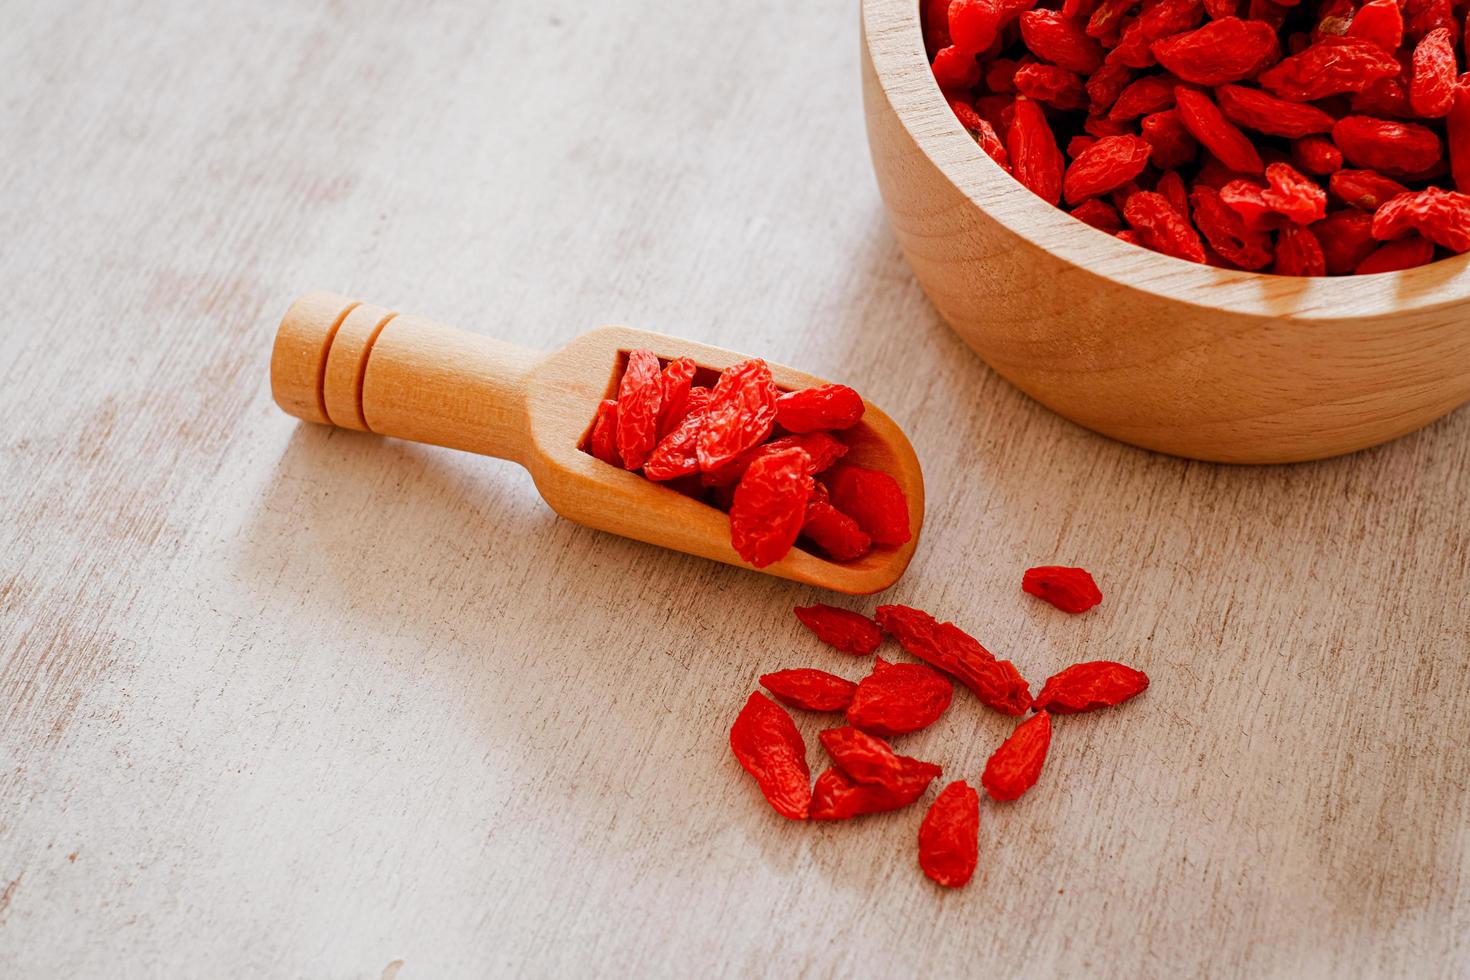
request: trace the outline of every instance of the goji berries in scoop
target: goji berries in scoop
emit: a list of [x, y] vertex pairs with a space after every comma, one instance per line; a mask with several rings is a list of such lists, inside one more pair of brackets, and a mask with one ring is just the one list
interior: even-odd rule
[[1023, 574], [1022, 591], [1042, 599], [1065, 612], [1076, 614], [1092, 608], [1102, 602], [1102, 595], [1091, 574], [1081, 568], [1058, 566], [1040, 566], [1029, 569]]
[[798, 433], [849, 428], [860, 420], [865, 408], [862, 398], [852, 388], [838, 384], [828, 384], [781, 395], [776, 400], [776, 422], [789, 432]]
[[1050, 715], [1043, 710], [1020, 724], [992, 755], [987, 762], [981, 781], [990, 797], [997, 801], [1013, 801], [1022, 795], [1036, 783], [1048, 753], [1052, 732]]
[[920, 826], [918, 836], [919, 864], [925, 875], [944, 887], [956, 888], [965, 885], [972, 877], [978, 862], [979, 796], [964, 780], [949, 783], [934, 800]]
[[862, 467], [844, 464], [834, 468], [823, 478], [835, 507], [855, 520], [877, 545], [900, 546], [911, 538], [911, 532], [907, 500], [897, 481], [888, 474]]
[[876, 651], [881, 642], [881, 630], [873, 620], [858, 613], [832, 606], [818, 603], [807, 607], [795, 607], [794, 612], [799, 621], [810, 630], [823, 642], [843, 652], [858, 655], [868, 655]]
[[889, 737], [923, 729], [937, 721], [949, 706], [952, 698], [952, 686], [944, 677], [927, 667], [909, 663], [889, 663], [879, 658], [872, 672], [859, 683], [847, 710], [847, 719], [849, 724], [871, 734]]
[[810, 771], [806, 758], [805, 743], [791, 718], [782, 708], [756, 691], [750, 697], [731, 728], [730, 741], [732, 751], [740, 765], [754, 777], [767, 801], [781, 815], [794, 820], [806, 819], [811, 801]]
[[811, 490], [810, 458], [803, 450], [793, 447], [756, 460], [747, 470], [736, 488], [730, 511], [732, 544], [739, 555], [754, 567], [762, 568], [784, 557], [791, 549], [802, 529]]
[[1110, 661], [1094, 661], [1070, 666], [1048, 679], [1034, 701], [1033, 707], [1038, 711], [1047, 711], [1053, 714], [1072, 714], [1117, 705], [1146, 691], [1149, 683], [1147, 675], [1123, 664]]

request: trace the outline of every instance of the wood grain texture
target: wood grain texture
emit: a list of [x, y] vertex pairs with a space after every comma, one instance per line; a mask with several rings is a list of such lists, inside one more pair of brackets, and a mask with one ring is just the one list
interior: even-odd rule
[[864, 93], [873, 162], [897, 237], [925, 290], [958, 333], [995, 369], [1033, 397], [1080, 424], [1135, 445], [1199, 459], [1252, 463], [1278, 463], [1323, 458], [1375, 445], [1419, 428], [1470, 400], [1470, 254], [1401, 272], [1347, 279], [1286, 277], [1212, 268], [1137, 248], [1081, 223], [1032, 194], [980, 151], [949, 110], [926, 63], [916, 0], [862, 0], [864, 31]]
[[[1470, 634], [1470, 416], [1463, 411], [1383, 448], [1319, 464], [1254, 470], [1186, 462], [1103, 441], [1027, 400], [969, 353], [923, 297], [886, 224], [864, 145], [854, 4], [612, 2], [563, 11], [500, 3], [14, 4], [0, 45], [10, 85], [1, 106], [4, 317], [0, 396], [0, 972], [7, 976], [861, 975], [1454, 976], [1470, 971]], [[799, 631], [788, 609], [818, 592], [581, 528], [555, 517], [515, 465], [290, 420], [270, 401], [265, 351], [290, 298], [319, 284], [547, 350], [602, 322], [629, 323], [779, 360], [857, 386], [904, 425], [925, 465], [929, 525], [908, 576], [885, 596], [961, 621], [1035, 680], [1082, 657], [1117, 656], [1149, 671], [1154, 687], [1122, 711], [1058, 720], [1050, 770], [1023, 802], [983, 808], [981, 870], [966, 891], [940, 895], [915, 867], [918, 809], [843, 826], [793, 826], [768, 813], [726, 750], [726, 726], [762, 671], [801, 664], [861, 672]], [[944, 722], [902, 744], [972, 780], [1010, 724], [960, 696]], [[1094, 568], [1108, 598], [1088, 616], [1068, 618], [1019, 594], [1022, 569], [1058, 560]]]

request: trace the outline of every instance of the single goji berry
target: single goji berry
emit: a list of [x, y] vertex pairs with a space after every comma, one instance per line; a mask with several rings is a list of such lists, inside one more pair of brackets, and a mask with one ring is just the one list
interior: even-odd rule
[[1272, 262], [1271, 238], [1267, 233], [1247, 228], [1240, 215], [1221, 201], [1218, 191], [1200, 183], [1192, 190], [1193, 214], [1196, 225], [1211, 247], [1220, 255], [1238, 267], [1251, 270], [1264, 268]]
[[697, 448], [700, 470], [715, 470], [766, 439], [774, 426], [778, 393], [769, 369], [762, 359], [750, 359], [726, 369], [721, 373], [706, 408], [707, 422], [698, 439]]
[[981, 781], [991, 798], [1000, 802], [1016, 800], [1035, 784], [1044, 765], [1052, 735], [1051, 718], [1047, 711], [1043, 710], [1021, 723], [988, 759]]
[[1254, 145], [1235, 125], [1228, 121], [1210, 98], [1200, 91], [1183, 86], [1176, 86], [1176, 111], [1190, 134], [1231, 170], [1241, 173], [1261, 173], [1265, 166]]
[[1198, 145], [1181, 118], [1176, 108], [1145, 116], [1140, 123], [1143, 138], [1152, 146], [1151, 163], [1161, 170], [1175, 169], [1190, 163], [1196, 156]]
[[884, 605], [877, 608], [875, 618], [881, 627], [896, 638], [908, 653], [958, 678], [987, 706], [1011, 716], [1023, 714], [1030, 705], [1029, 687], [1011, 662], [998, 660], [977, 640], [952, 623], [940, 623], [924, 611], [901, 605]]
[[795, 607], [794, 612], [800, 622], [810, 630], [823, 642], [843, 652], [858, 655], [872, 654], [881, 643], [881, 630], [873, 620], [858, 613], [825, 604], [818, 603], [807, 607]]
[[851, 701], [856, 687], [855, 683], [827, 672], [811, 668], [794, 668], [769, 673], [759, 677], [759, 683], [778, 700], [790, 707], [817, 712], [844, 712]]
[[1457, 81], [1457, 64], [1453, 38], [1449, 28], [1439, 27], [1424, 35], [1415, 47], [1412, 60], [1412, 74], [1409, 89], [1410, 104], [1416, 114], [1424, 118], [1436, 118], [1444, 116], [1450, 111]]
[[1348, 275], [1378, 246], [1371, 233], [1372, 215], [1366, 212], [1354, 210], [1343, 210], [1329, 214], [1311, 228], [1323, 250], [1328, 275]]
[[1237, 213], [1242, 219], [1247, 228], [1258, 231], [1273, 230], [1281, 226], [1284, 220], [1266, 201], [1264, 187], [1250, 180], [1236, 178], [1220, 188], [1220, 200]]
[[625, 469], [638, 470], [658, 441], [658, 427], [663, 391], [660, 360], [652, 351], [640, 349], [630, 352], [618, 387], [617, 444]]
[[1103, 597], [1092, 576], [1083, 568], [1059, 566], [1040, 566], [1028, 569], [1023, 575], [1022, 588], [1024, 592], [1043, 599], [1057, 608], [1069, 613], [1081, 613], [1099, 604]]
[[1294, 165], [1305, 172], [1321, 176], [1330, 175], [1342, 169], [1344, 162], [1341, 152], [1327, 137], [1319, 135], [1309, 135], [1293, 141], [1291, 151], [1291, 159]]
[[1203, 247], [1198, 234], [1162, 195], [1154, 192], [1141, 191], [1129, 197], [1124, 208], [1124, 218], [1134, 230], [1140, 233], [1149, 247], [1164, 254], [1191, 261], [1202, 263], [1205, 259]]
[[1048, 711], [1053, 714], [1072, 714], [1117, 705], [1143, 692], [1149, 685], [1147, 674], [1120, 663], [1109, 661], [1093, 661], [1068, 667], [1048, 679], [1032, 705], [1036, 711]]
[[587, 440], [588, 451], [596, 458], [606, 463], [621, 467], [622, 460], [617, 448], [617, 401], [610, 399], [605, 399], [599, 403]]
[[924, 665], [905, 663], [890, 664], [879, 657], [873, 671], [859, 683], [847, 711], [847, 719], [849, 724], [875, 735], [892, 736], [922, 729], [935, 722], [948, 707], [952, 698], [952, 685], [942, 676]]
[[736, 485], [754, 461], [791, 448], [798, 448], [806, 452], [810, 459], [810, 472], [814, 475], [825, 471], [848, 452], [848, 447], [827, 432], [819, 431], [782, 436], [754, 447], [720, 467], [702, 474], [702, 480], [705, 486]]
[[1324, 37], [1300, 53], [1286, 58], [1261, 74], [1258, 79], [1262, 87], [1287, 100], [1297, 102], [1313, 101], [1337, 94], [1362, 91], [1376, 80], [1397, 75], [1402, 69], [1397, 59], [1370, 40], [1351, 37]]
[[1338, 119], [1333, 128], [1333, 139], [1347, 161], [1358, 167], [1374, 170], [1393, 176], [1412, 175], [1428, 169], [1442, 157], [1440, 139], [1432, 130], [1418, 124], [1390, 121], [1355, 115]]
[[935, 79], [943, 91], [964, 91], [973, 87], [980, 80], [981, 70], [974, 54], [961, 50], [956, 44], [936, 52], [930, 65]]
[[1090, 74], [1100, 68], [1103, 62], [1103, 50], [1096, 40], [1089, 36], [1081, 25], [1067, 18], [1060, 11], [1032, 9], [1019, 16], [1021, 37], [1027, 48], [1043, 60], [1081, 74]]
[[1030, 63], [1020, 67], [1014, 74], [1014, 83], [1018, 92], [1028, 98], [1054, 107], [1060, 110], [1080, 110], [1086, 108], [1090, 101], [1079, 75], [1067, 69], [1044, 63]]
[[1209, 21], [1200, 28], [1154, 41], [1150, 49], [1161, 65], [1181, 80], [1205, 86], [1215, 86], [1250, 78], [1280, 56], [1276, 30], [1268, 24], [1231, 17]]
[[1308, 225], [1325, 217], [1326, 193], [1318, 183], [1306, 177], [1288, 163], [1271, 163], [1266, 168], [1267, 187], [1262, 191], [1262, 199], [1271, 210], [1300, 225]]
[[1049, 204], [1058, 205], [1061, 194], [1064, 162], [1053, 132], [1039, 104], [1022, 96], [1015, 101], [1015, 117], [1009, 131], [1007, 149], [1014, 177]]
[[658, 438], [662, 439], [681, 423], [687, 413], [692, 383], [697, 369], [694, 361], [686, 356], [671, 361], [665, 366], [661, 374], [662, 396], [658, 419]]
[[838, 561], [853, 561], [871, 551], [872, 539], [853, 519], [836, 508], [826, 499], [809, 499], [801, 534], [815, 544], [832, 559]]
[[948, 32], [957, 51], [968, 53], [972, 58], [991, 47], [999, 31], [1001, 13], [998, 3], [993, 0], [953, 0], [947, 11], [947, 22]]
[[1434, 255], [1434, 244], [1416, 234], [1403, 239], [1387, 242], [1376, 248], [1352, 270], [1361, 275], [1400, 271], [1422, 265], [1432, 260]]
[[1100, 114], [1108, 111], [1133, 79], [1133, 72], [1124, 65], [1106, 64], [1085, 80], [1084, 86], [1090, 101], [1090, 109], [1093, 114]]
[[1156, 58], [1151, 46], [1155, 41], [1190, 31], [1200, 23], [1203, 12], [1200, 0], [1144, 0], [1137, 17], [1123, 25], [1116, 46], [1106, 55], [1109, 62], [1141, 69], [1154, 65]]
[[1384, 52], [1395, 53], [1402, 43], [1404, 32], [1404, 22], [1398, 0], [1371, 0], [1356, 11], [1346, 32], [1347, 36], [1374, 41]]
[[677, 427], [661, 439], [644, 464], [643, 471], [645, 478], [656, 481], [668, 481], [698, 473], [697, 444], [698, 438], [705, 425], [707, 405], [712, 391], [706, 388], [696, 388], [689, 392], [686, 403], [686, 413]]
[[885, 741], [851, 726], [821, 731], [818, 738], [831, 757], [835, 767], [851, 780], [859, 784], [881, 786], [899, 793], [907, 792], [916, 776], [923, 778], [932, 772], [935, 777], [941, 773], [940, 767], [910, 757], [897, 755]]
[[1071, 211], [1072, 216], [1099, 230], [1112, 234], [1123, 229], [1122, 217], [1112, 205], [1094, 198], [1083, 202]]
[[863, 815], [894, 810], [911, 804], [921, 797], [931, 783], [940, 773], [939, 766], [915, 761], [916, 763], [897, 786], [857, 783], [836, 768], [830, 768], [819, 775], [813, 787], [810, 808], [810, 818], [814, 820], [841, 820]]
[[776, 403], [776, 423], [789, 432], [802, 433], [818, 430], [847, 429], [861, 420], [865, 407], [863, 399], [850, 387], [838, 384], [825, 384], [816, 387], [787, 393], [778, 397]]
[[898, 482], [889, 474], [853, 465], [844, 464], [829, 471], [824, 478], [834, 506], [843, 513], [853, 518], [877, 545], [896, 546], [907, 542], [911, 537], [908, 503]]
[[1275, 263], [1271, 271], [1276, 275], [1291, 276], [1321, 276], [1326, 274], [1325, 257], [1320, 244], [1310, 229], [1301, 225], [1289, 224], [1282, 228], [1277, 238]]
[[804, 740], [787, 712], [761, 693], [755, 691], [750, 697], [731, 728], [730, 745], [739, 764], [754, 777], [765, 798], [778, 813], [790, 819], [807, 819], [812, 793]]
[[1180, 216], [1185, 219], [1186, 223], [1191, 222], [1191, 216], [1187, 190], [1178, 172], [1170, 170], [1160, 175], [1155, 185], [1154, 190], [1166, 199]]
[[1370, 170], [1352, 169], [1341, 169], [1329, 177], [1329, 189], [1333, 196], [1354, 207], [1371, 213], [1384, 203], [1400, 194], [1407, 193], [1409, 189], [1396, 181]]
[[807, 502], [811, 492], [810, 457], [802, 449], [792, 447], [760, 458], [751, 464], [736, 489], [730, 509], [731, 543], [741, 558], [756, 568], [761, 568], [781, 559], [789, 552], [800, 532], [805, 519]]
[[1380, 240], [1396, 240], [1416, 232], [1428, 241], [1460, 254], [1470, 249], [1470, 194], [1446, 190], [1431, 186], [1419, 191], [1399, 195], [1382, 204], [1374, 213], [1372, 229], [1374, 237]]
[[1128, 135], [1105, 137], [1098, 140], [1079, 155], [1067, 170], [1064, 179], [1064, 196], [1069, 203], [1075, 204], [1084, 199], [1105, 194], [1136, 177], [1147, 167], [1151, 152], [1151, 145], [1140, 137]]
[[1462, 75], [1456, 86], [1450, 111], [1446, 117], [1446, 141], [1452, 178], [1455, 188], [1461, 192], [1470, 193], [1470, 74]]
[[946, 786], [934, 800], [921, 823], [918, 835], [919, 864], [925, 875], [941, 886], [955, 888], [965, 885], [972, 877], [978, 862], [979, 796], [965, 781], [955, 781]]
[[1215, 91], [1220, 111], [1226, 118], [1237, 125], [1270, 135], [1292, 138], [1330, 132], [1335, 120], [1331, 115], [1313, 106], [1287, 101], [1260, 90], [1239, 85], [1223, 85]]
[[1173, 81], [1163, 76], [1145, 76], [1132, 83], [1119, 94], [1108, 113], [1109, 118], [1116, 121], [1124, 121], [1172, 108], [1175, 102]]

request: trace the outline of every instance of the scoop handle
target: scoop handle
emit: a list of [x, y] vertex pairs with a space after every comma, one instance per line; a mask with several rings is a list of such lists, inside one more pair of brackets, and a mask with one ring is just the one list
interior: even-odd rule
[[529, 441], [526, 398], [528, 375], [542, 354], [485, 336], [331, 293], [315, 292], [300, 296], [285, 313], [276, 335], [270, 367], [273, 398], [285, 412], [306, 421], [365, 431], [523, 462]]

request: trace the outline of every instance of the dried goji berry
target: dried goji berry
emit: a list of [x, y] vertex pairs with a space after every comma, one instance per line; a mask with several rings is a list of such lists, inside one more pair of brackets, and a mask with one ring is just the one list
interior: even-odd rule
[[1090, 573], [1081, 568], [1058, 566], [1040, 566], [1028, 569], [1023, 575], [1022, 588], [1024, 592], [1040, 598], [1061, 610], [1074, 614], [1083, 612], [1099, 604], [1103, 597]]
[[978, 863], [979, 796], [965, 781], [955, 781], [946, 786], [933, 801], [920, 826], [918, 837], [919, 863], [925, 875], [940, 885], [952, 888], [961, 887], [971, 879]]
[[1404, 239], [1384, 243], [1375, 249], [1354, 268], [1354, 272], [1361, 275], [1391, 272], [1417, 267], [1431, 261], [1434, 255], [1434, 244], [1416, 234]]
[[1049, 678], [1036, 698], [1033, 706], [1036, 711], [1048, 711], [1053, 714], [1072, 714], [1117, 705], [1143, 692], [1150, 684], [1146, 674], [1120, 663], [1109, 661], [1095, 661], [1070, 666]]
[[1203, 263], [1205, 259], [1203, 247], [1198, 234], [1162, 195], [1152, 192], [1141, 191], [1129, 197], [1124, 208], [1124, 218], [1134, 230], [1141, 234], [1149, 247], [1164, 254], [1191, 261]]
[[1247, 228], [1239, 214], [1224, 204], [1216, 190], [1201, 183], [1193, 189], [1191, 196], [1194, 208], [1194, 219], [1197, 227], [1214, 250], [1239, 268], [1253, 270], [1263, 268], [1272, 262], [1271, 239], [1267, 233]]
[[1181, 217], [1188, 223], [1191, 219], [1190, 208], [1187, 191], [1182, 179], [1176, 171], [1169, 171], [1160, 175], [1155, 185], [1154, 191], [1164, 197]]
[[1065, 17], [1059, 10], [1030, 10], [1020, 15], [1019, 21], [1021, 36], [1027, 48], [1043, 60], [1081, 74], [1091, 74], [1103, 64], [1103, 48], [1076, 22]]
[[1348, 275], [1378, 246], [1371, 234], [1372, 214], [1354, 210], [1343, 210], [1328, 214], [1326, 218], [1312, 226], [1313, 232], [1323, 250], [1327, 271], [1331, 275]]
[[731, 728], [730, 742], [733, 753], [741, 766], [755, 778], [764, 796], [777, 812], [791, 820], [807, 819], [812, 793], [804, 741], [789, 715], [783, 709], [756, 691], [750, 697]]
[[1390, 53], [1396, 52], [1402, 43], [1404, 32], [1404, 23], [1398, 0], [1371, 0], [1355, 12], [1345, 35], [1373, 41], [1383, 50]]
[[1415, 113], [1423, 118], [1438, 118], [1450, 112], [1457, 80], [1457, 66], [1453, 36], [1448, 28], [1441, 27], [1431, 31], [1420, 40], [1414, 49], [1409, 93], [1410, 103]]
[[931, 69], [936, 80], [943, 91], [963, 91], [973, 87], [980, 79], [981, 69], [973, 53], [963, 51], [956, 44], [936, 51], [931, 64]]
[[1255, 147], [1239, 129], [1228, 121], [1210, 98], [1200, 91], [1183, 86], [1176, 86], [1176, 110], [1184, 125], [1195, 138], [1231, 170], [1242, 173], [1261, 173], [1264, 165]]
[[1395, 176], [1413, 175], [1426, 170], [1440, 160], [1442, 153], [1439, 137], [1431, 130], [1418, 124], [1384, 120], [1363, 116], [1346, 116], [1335, 123], [1332, 134], [1345, 159], [1357, 166]]
[[1108, 114], [1109, 118], [1116, 121], [1124, 121], [1172, 108], [1174, 104], [1174, 84], [1165, 76], [1146, 76], [1132, 83], [1118, 95]]
[[596, 458], [606, 463], [621, 467], [622, 459], [617, 450], [617, 401], [610, 399], [606, 399], [600, 402], [589, 433], [587, 445], [588, 451]]
[[1014, 177], [1048, 203], [1055, 205], [1060, 201], [1064, 162], [1053, 132], [1039, 104], [1023, 97], [1015, 101], [1015, 115], [1007, 140], [1007, 149]]
[[1078, 110], [1086, 108], [1090, 101], [1079, 75], [1067, 69], [1044, 63], [1030, 63], [1020, 67], [1014, 74], [1014, 83], [1017, 91], [1028, 98], [1054, 107], [1061, 110]]
[[848, 452], [848, 447], [826, 432], [819, 431], [783, 436], [752, 448], [724, 465], [701, 474], [705, 486], [736, 485], [752, 463], [759, 459], [793, 448], [798, 448], [806, 452], [810, 459], [810, 473], [815, 474], [823, 472]]
[[1035, 784], [1044, 765], [1052, 735], [1051, 718], [1047, 711], [1043, 710], [1021, 723], [990, 757], [985, 767], [981, 782], [992, 799], [1003, 802], [1016, 800]]
[[814, 820], [841, 820], [863, 815], [894, 810], [911, 804], [921, 797], [929, 785], [940, 773], [940, 767], [914, 760], [916, 764], [896, 786], [872, 784], [859, 784], [837, 769], [830, 768], [819, 775], [812, 790], [810, 817]]
[[853, 519], [836, 508], [828, 500], [812, 499], [808, 501], [806, 515], [801, 534], [808, 538], [835, 561], [853, 561], [871, 551], [872, 539]]
[[1064, 182], [1064, 196], [1069, 203], [1075, 204], [1086, 198], [1102, 195], [1137, 177], [1148, 164], [1152, 147], [1142, 138], [1135, 136], [1112, 136], [1100, 139], [1080, 154], [1066, 171]]
[[735, 491], [730, 510], [731, 544], [741, 558], [758, 569], [781, 559], [789, 552], [801, 530], [812, 485], [809, 456], [800, 448], [790, 448], [757, 459], [746, 471]]
[[663, 389], [659, 359], [652, 351], [639, 349], [629, 352], [626, 365], [618, 387], [617, 444], [625, 469], [638, 470], [656, 445]]
[[1384, 203], [1375, 211], [1372, 228], [1374, 237], [1380, 240], [1396, 240], [1416, 232], [1426, 240], [1460, 254], [1470, 249], [1470, 194], [1430, 186], [1420, 191], [1399, 195]]
[[1015, 74], [1020, 65], [1016, 60], [1005, 58], [996, 58], [986, 66], [983, 85], [986, 90], [992, 93], [1012, 93], [1016, 91], [1015, 80]]
[[694, 361], [686, 356], [671, 361], [665, 366], [661, 374], [662, 396], [658, 420], [658, 437], [661, 439], [681, 423], [687, 412], [692, 383], [697, 369]]
[[1286, 58], [1261, 74], [1257, 80], [1262, 86], [1282, 98], [1296, 102], [1313, 101], [1337, 94], [1362, 91], [1376, 80], [1397, 75], [1402, 69], [1397, 59], [1372, 41], [1354, 37], [1325, 37], [1300, 53]]
[[763, 360], [751, 359], [724, 370], [717, 381], [706, 409], [706, 424], [698, 439], [697, 450], [700, 469], [707, 472], [716, 469], [767, 439], [774, 425], [778, 393], [769, 369]]
[[816, 712], [832, 712], [845, 711], [852, 699], [857, 684], [832, 674], [812, 668], [794, 668], [761, 675], [758, 682], [778, 700], [791, 707]]
[[1336, 172], [1329, 179], [1329, 188], [1333, 196], [1354, 207], [1371, 213], [1385, 202], [1400, 194], [1407, 193], [1409, 189], [1403, 184], [1370, 170], [1344, 169]]
[[1446, 117], [1446, 140], [1452, 177], [1456, 189], [1470, 194], [1470, 75], [1464, 75], [1457, 83], [1450, 111]]
[[1152, 66], [1156, 59], [1150, 45], [1161, 39], [1187, 32], [1200, 23], [1203, 8], [1198, 0], [1144, 0], [1137, 17], [1126, 23], [1120, 33], [1116, 46], [1106, 55], [1109, 62], [1140, 68]]
[[1072, 216], [1095, 228], [1111, 234], [1121, 230], [1123, 226], [1121, 217], [1113, 206], [1103, 201], [1094, 198], [1083, 202], [1071, 211]]
[[873, 620], [858, 613], [825, 604], [818, 603], [807, 607], [794, 607], [796, 617], [823, 642], [843, 652], [858, 655], [872, 654], [881, 643], [881, 630]]
[[1330, 132], [1334, 122], [1331, 115], [1313, 106], [1287, 101], [1260, 90], [1238, 85], [1223, 85], [1215, 91], [1219, 109], [1226, 118], [1236, 124], [1265, 134], [1293, 138]]
[[789, 432], [802, 433], [818, 430], [848, 429], [862, 418], [865, 406], [862, 398], [850, 387], [838, 384], [826, 384], [816, 387], [787, 393], [779, 396], [776, 402], [776, 423]]
[[854, 519], [877, 545], [898, 546], [911, 538], [908, 504], [900, 486], [892, 476], [878, 471], [847, 464], [833, 468], [824, 478], [833, 504], [838, 510]]
[[1341, 151], [1326, 137], [1319, 135], [1309, 135], [1293, 141], [1291, 152], [1291, 159], [1294, 165], [1306, 172], [1325, 177], [1342, 169], [1344, 163]]
[[873, 671], [859, 683], [847, 711], [847, 719], [849, 724], [875, 735], [892, 736], [922, 729], [936, 721], [948, 707], [952, 698], [952, 687], [950, 682], [930, 668], [917, 664], [904, 663], [890, 664], [879, 657]]
[[940, 623], [924, 611], [901, 605], [884, 605], [877, 608], [875, 618], [881, 627], [895, 637], [908, 653], [958, 678], [988, 707], [1009, 715], [1022, 715], [1030, 705], [1029, 687], [1011, 662], [998, 660], [978, 641], [952, 623]]
[[1084, 85], [1090, 101], [1090, 109], [1093, 114], [1100, 114], [1109, 110], [1121, 95], [1133, 78], [1133, 72], [1125, 66], [1113, 64], [1107, 64], [1085, 79]]
[[1308, 225], [1325, 217], [1326, 193], [1318, 183], [1306, 177], [1286, 163], [1272, 163], [1266, 167], [1267, 186], [1262, 193], [1262, 199], [1271, 210], [1300, 225]]
[[1286, 276], [1321, 276], [1326, 274], [1325, 257], [1320, 244], [1311, 230], [1300, 225], [1291, 224], [1282, 228], [1277, 238], [1275, 263], [1272, 270], [1274, 274]]
[[940, 775], [940, 767], [910, 757], [897, 755], [885, 741], [851, 726], [822, 731], [818, 737], [839, 771], [856, 783], [885, 787], [900, 794], [908, 792], [916, 777], [924, 779], [927, 785], [927, 777]]
[[1280, 55], [1276, 30], [1268, 24], [1231, 17], [1211, 21], [1198, 29], [1159, 39], [1152, 43], [1151, 50], [1161, 65], [1181, 80], [1207, 86], [1215, 86], [1250, 78]]
[[1219, 190], [1221, 201], [1237, 213], [1242, 219], [1247, 228], [1259, 231], [1277, 229], [1285, 220], [1266, 202], [1264, 187], [1249, 180], [1238, 179], [1231, 181]]
[[992, 46], [1000, 26], [1000, 9], [995, 0], [954, 0], [947, 9], [947, 27], [954, 46], [959, 51], [968, 53], [972, 58]]
[[689, 392], [686, 404], [686, 413], [677, 427], [661, 439], [644, 464], [643, 473], [649, 480], [668, 481], [699, 472], [696, 448], [699, 435], [705, 424], [707, 403], [710, 397], [710, 389], [698, 388]]
[[1145, 116], [1140, 123], [1143, 138], [1150, 143], [1152, 149], [1151, 162], [1157, 168], [1165, 170], [1178, 168], [1193, 161], [1197, 152], [1197, 143], [1181, 119], [1176, 108]]

